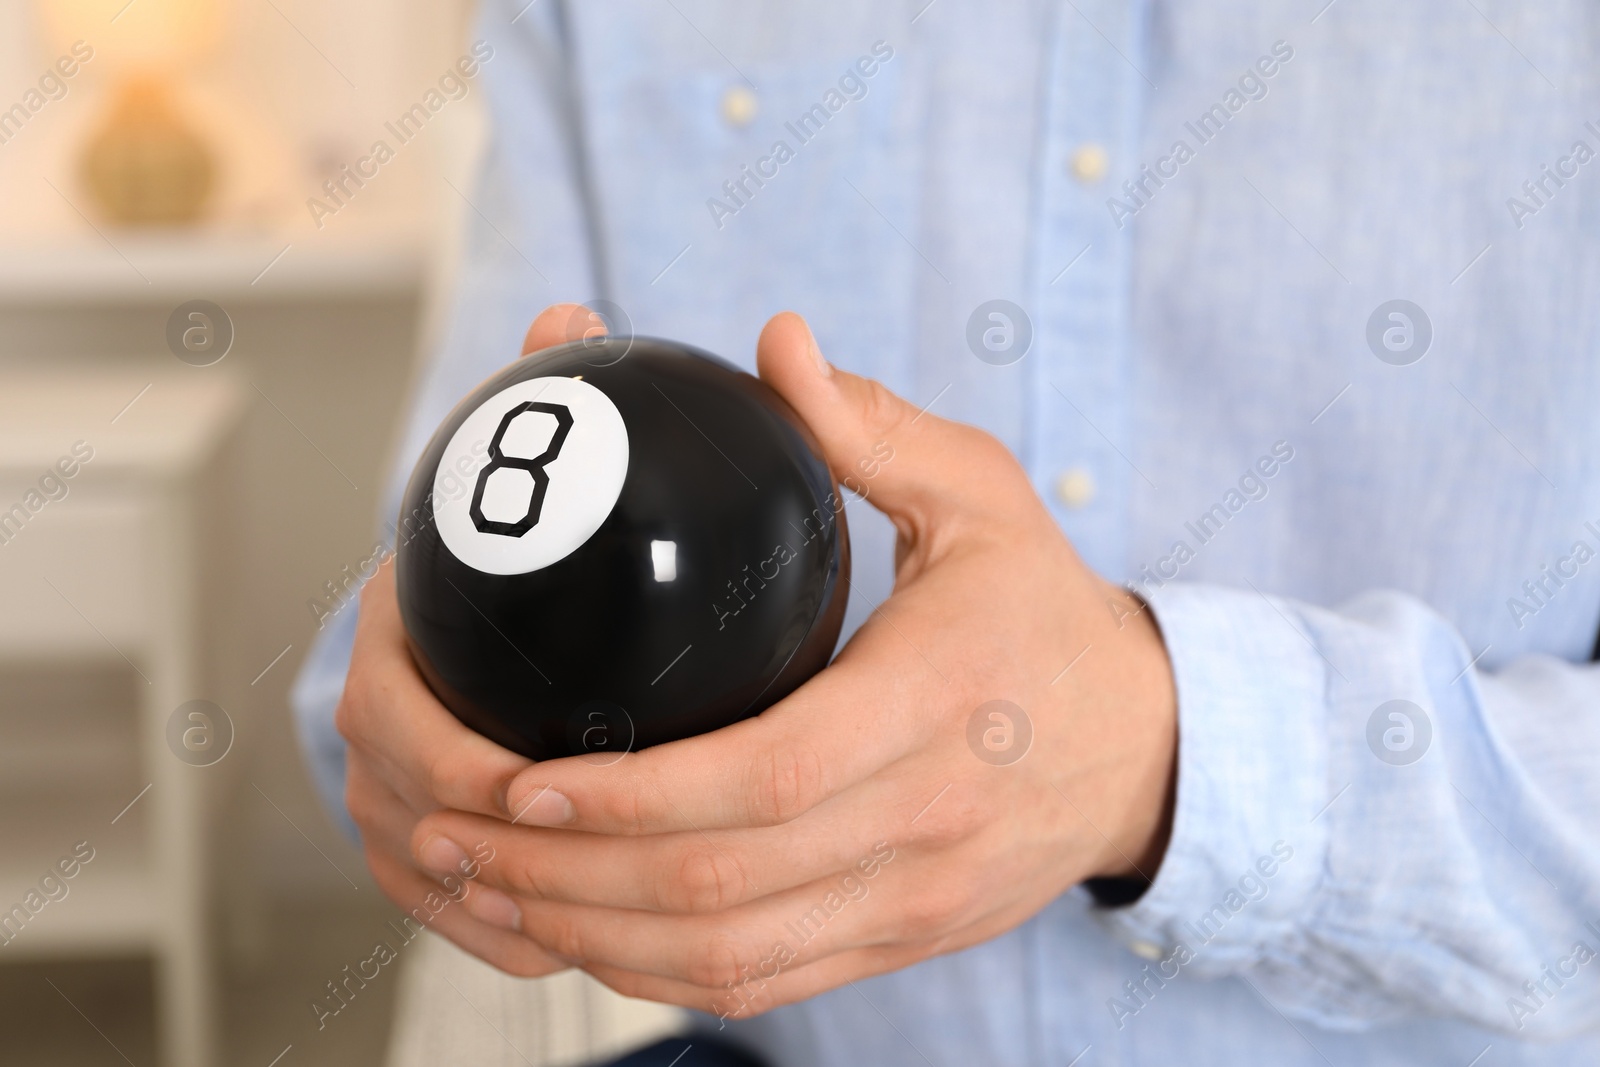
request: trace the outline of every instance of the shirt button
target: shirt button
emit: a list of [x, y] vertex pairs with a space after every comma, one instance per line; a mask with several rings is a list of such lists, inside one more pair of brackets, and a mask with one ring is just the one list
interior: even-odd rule
[[1152, 961], [1161, 959], [1163, 955], [1163, 948], [1159, 944], [1146, 940], [1136, 940], [1129, 945], [1130, 950], [1139, 957]]
[[1093, 184], [1101, 180], [1107, 172], [1109, 160], [1106, 151], [1101, 145], [1090, 142], [1079, 146], [1072, 154], [1070, 161], [1070, 169], [1074, 177], [1083, 184]]
[[755, 93], [744, 85], [733, 85], [726, 90], [722, 98], [720, 106], [721, 115], [725, 123], [736, 128], [748, 126], [754, 119], [758, 111], [758, 100]]
[[1083, 508], [1093, 500], [1096, 492], [1095, 482], [1089, 471], [1082, 467], [1073, 467], [1061, 473], [1056, 479], [1054, 488], [1059, 501], [1069, 508], [1075, 510]]

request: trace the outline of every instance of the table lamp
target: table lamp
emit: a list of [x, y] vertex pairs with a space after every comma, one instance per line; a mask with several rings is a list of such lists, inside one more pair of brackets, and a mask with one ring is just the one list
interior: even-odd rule
[[38, 0], [43, 22], [62, 49], [81, 39], [96, 50], [90, 69], [108, 74], [114, 83], [108, 108], [83, 147], [79, 162], [79, 176], [105, 218], [129, 225], [179, 225], [198, 220], [216, 184], [216, 155], [201, 133], [185, 120], [178, 106], [179, 90], [193, 64], [214, 48], [221, 33], [221, 0]]

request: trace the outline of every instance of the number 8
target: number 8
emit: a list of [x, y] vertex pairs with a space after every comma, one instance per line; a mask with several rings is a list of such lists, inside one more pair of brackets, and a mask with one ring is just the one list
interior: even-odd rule
[[[481, 471], [476, 483], [469, 513], [479, 532], [515, 537], [521, 537], [538, 523], [549, 480], [544, 467], [557, 457], [573, 424], [572, 414], [565, 405], [546, 403], [524, 402], [506, 413], [488, 447], [490, 461]], [[525, 470], [532, 476], [533, 484], [526, 512], [518, 521], [510, 523], [489, 519], [483, 513], [481, 504], [489, 476], [501, 468]], [[504, 456], [500, 445], [512, 422], [519, 416], [528, 412], [547, 413], [557, 419], [557, 427], [544, 452], [533, 458]]]

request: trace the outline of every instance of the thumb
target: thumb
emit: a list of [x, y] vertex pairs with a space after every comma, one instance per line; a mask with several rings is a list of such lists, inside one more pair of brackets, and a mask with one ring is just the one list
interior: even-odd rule
[[819, 439], [824, 456], [840, 483], [892, 517], [920, 530], [957, 511], [991, 514], [1013, 506], [1016, 481], [1031, 495], [1025, 476], [1005, 446], [982, 430], [935, 416], [903, 399], [879, 383], [829, 366], [803, 318], [792, 312], [782, 312], [768, 321], [759, 339], [757, 353], [760, 376], [792, 406]]
[[549, 306], [536, 317], [526, 333], [521, 352], [523, 356], [570, 341], [580, 340], [606, 334], [605, 320], [585, 306], [573, 303], [559, 303]]

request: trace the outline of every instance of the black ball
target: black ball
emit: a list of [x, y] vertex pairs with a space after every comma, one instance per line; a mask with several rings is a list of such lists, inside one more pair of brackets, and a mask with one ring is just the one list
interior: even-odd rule
[[416, 664], [437, 696], [466, 726], [532, 759], [636, 749], [717, 729], [764, 710], [825, 666], [838, 640], [848, 595], [850, 559], [842, 496], [811, 432], [766, 383], [705, 352], [662, 340], [620, 336], [573, 342], [523, 358], [483, 383], [448, 415], [419, 460], [407, 488], [397, 534], [397, 586], [400, 610]]

